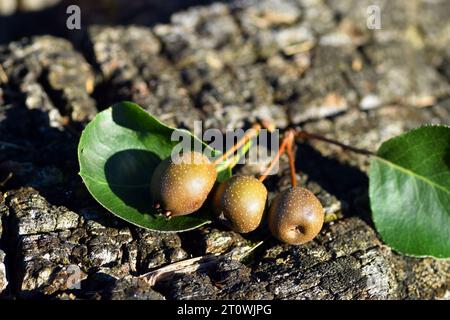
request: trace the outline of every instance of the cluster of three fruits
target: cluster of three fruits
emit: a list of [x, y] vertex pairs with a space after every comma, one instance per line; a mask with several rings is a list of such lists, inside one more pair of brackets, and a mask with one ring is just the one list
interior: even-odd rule
[[[214, 164], [202, 154], [194, 152], [188, 152], [176, 157], [163, 160], [155, 170], [151, 184], [151, 189], [153, 201], [168, 216], [186, 215], [199, 210], [208, 197], [215, 184], [217, 173]], [[323, 224], [324, 216], [323, 208], [318, 199], [308, 190], [298, 187], [294, 187], [286, 190], [277, 195], [272, 202], [267, 214], [269, 228], [274, 236], [281, 241], [291, 244], [301, 244], [312, 240], [319, 232]], [[247, 233], [255, 230], [261, 223], [265, 210], [268, 192], [263, 183], [254, 177], [236, 175], [221, 183], [214, 189], [212, 199], [213, 209], [217, 216], [226, 222], [232, 230], [241, 233]]]

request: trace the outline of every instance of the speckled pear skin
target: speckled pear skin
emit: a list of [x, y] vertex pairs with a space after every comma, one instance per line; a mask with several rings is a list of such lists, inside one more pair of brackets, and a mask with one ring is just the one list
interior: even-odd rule
[[310, 241], [315, 238], [322, 228], [324, 220], [324, 210], [320, 202], [314, 194], [308, 190], [300, 187], [295, 187], [283, 191], [275, 197], [270, 206], [268, 213], [268, 224], [273, 236], [285, 243], [299, 245]]
[[188, 152], [176, 157], [175, 163], [170, 156], [162, 161], [157, 167], [154, 172], [151, 183], [151, 192], [153, 203], [159, 203], [162, 209], [171, 212], [170, 216], [177, 216], [190, 214], [200, 209], [214, 185], [217, 175], [214, 164], [211, 163], [208, 158], [200, 153], [192, 152]]
[[263, 216], [267, 198], [267, 190], [263, 183], [251, 176], [243, 176], [235, 175], [218, 186], [214, 193], [212, 201], [215, 213], [220, 217], [224, 217], [226, 221], [234, 231], [241, 233], [247, 233], [255, 230], [260, 224]]

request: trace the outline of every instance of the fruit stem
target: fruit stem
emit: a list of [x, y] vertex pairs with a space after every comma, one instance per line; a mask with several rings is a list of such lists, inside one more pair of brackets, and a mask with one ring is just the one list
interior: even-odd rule
[[291, 180], [291, 184], [293, 188], [295, 188], [297, 184], [296, 174], [295, 163], [295, 159], [293, 151], [293, 146], [295, 139], [295, 131], [291, 129], [287, 133], [286, 140], [287, 138], [287, 146], [286, 151], [288, 156], [290, 169]]
[[226, 166], [232, 168], [239, 162], [239, 161], [242, 156], [246, 156], [245, 155], [250, 148], [252, 144], [252, 141], [249, 140], [237, 153], [231, 160], [230, 158], [231, 162]]
[[251, 146], [252, 146], [253, 142], [252, 140], [248, 140], [237, 152], [236, 155], [235, 155], [231, 158], [226, 159], [225, 161], [219, 164], [215, 169], [219, 172], [227, 168], [232, 168], [237, 165], [237, 164], [241, 158], [242, 157], [247, 153]]
[[353, 147], [345, 144], [325, 137], [317, 134], [310, 133], [304, 130], [297, 130], [295, 136], [297, 138], [299, 138], [309, 140], [317, 140], [336, 145], [344, 149], [357, 153], [367, 155], [374, 155], [374, 153], [368, 150]]
[[214, 164], [219, 164], [229, 157], [231, 155], [243, 145], [248, 141], [258, 134], [261, 129], [261, 125], [259, 124], [254, 124], [250, 130], [246, 132], [246, 133], [234, 146], [227, 150], [227, 151], [214, 161]]
[[261, 122], [262, 127], [266, 129], [271, 133], [273, 133], [276, 129], [275, 125], [270, 122], [270, 121], [266, 119], [263, 119], [259, 122]]
[[[282, 141], [281, 145], [277, 153], [273, 159], [271, 161], [269, 166], [268, 167], [260, 177], [258, 181], [263, 182], [267, 177], [272, 170], [275, 165], [279, 160], [280, 156], [284, 153], [289, 144], [292, 144], [294, 137], [293, 130], [288, 130], [290, 131], [287, 131], [285, 136]], [[295, 170], [294, 172], [294, 178], [295, 176]]]

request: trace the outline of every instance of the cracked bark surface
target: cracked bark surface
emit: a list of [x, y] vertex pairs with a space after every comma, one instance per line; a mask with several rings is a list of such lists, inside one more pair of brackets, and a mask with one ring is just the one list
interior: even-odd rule
[[[262, 1], [241, 1], [197, 7], [174, 14], [169, 23], [152, 26], [89, 27], [83, 40], [74, 47], [68, 40], [51, 36], [38, 36], [0, 46], [0, 293], [5, 298], [116, 299], [423, 299], [448, 298], [450, 289], [450, 261], [406, 257], [396, 254], [380, 242], [371, 222], [367, 196], [368, 159], [320, 142], [297, 145], [299, 182], [317, 195], [325, 207], [327, 223], [318, 238], [304, 246], [286, 246], [269, 238], [242, 262], [226, 255], [236, 248], [244, 248], [268, 235], [264, 225], [258, 234], [243, 237], [215, 223], [187, 233], [163, 234], [140, 229], [119, 220], [100, 207], [87, 192], [77, 174], [76, 146], [81, 129], [98, 112], [114, 102], [125, 99], [134, 101], [169, 124], [192, 129], [194, 120], [202, 120], [205, 128], [228, 129], [246, 127], [258, 117], [271, 118], [279, 128], [300, 125], [309, 131], [325, 135], [356, 147], [374, 150], [386, 139], [425, 123], [450, 124], [449, 50], [445, 43], [450, 19], [439, 19], [439, 29], [431, 16], [450, 17], [450, 8], [446, 2], [417, 2], [426, 14], [416, 16], [407, 2], [373, 1], [386, 9], [383, 31], [368, 30], [355, 1], [266, 0]], [[209, 254], [222, 254], [215, 264], [205, 270], [176, 275], [151, 287], [140, 275], [188, 258]], [[282, 158], [280, 172], [266, 180], [270, 198], [289, 184], [287, 160]], [[240, 173], [258, 174], [262, 168], [246, 166], [239, 168]]]

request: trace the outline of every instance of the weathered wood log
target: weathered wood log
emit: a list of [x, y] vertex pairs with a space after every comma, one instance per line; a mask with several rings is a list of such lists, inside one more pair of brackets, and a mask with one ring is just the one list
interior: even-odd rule
[[[424, 123], [449, 123], [450, 116], [447, 53], [441, 51], [446, 38], [445, 25], [435, 31], [429, 15], [419, 15], [418, 22], [424, 32], [421, 42], [403, 36], [411, 21], [407, 11], [400, 11], [404, 19], [391, 19], [390, 9], [385, 11], [385, 22], [392, 26], [375, 35], [361, 24], [357, 6], [338, 5], [330, 1], [265, 1], [258, 7], [247, 1], [198, 7], [173, 15], [171, 23], [150, 27], [89, 27], [80, 53], [66, 40], [49, 36], [36, 37], [0, 46], [0, 218], [0, 295], [19, 297], [153, 299], [416, 299], [449, 298], [450, 262], [406, 257], [396, 254], [380, 242], [371, 224], [367, 195], [367, 157], [347, 153], [336, 147], [319, 142], [298, 145], [300, 183], [313, 191], [325, 206], [327, 223], [319, 237], [303, 246], [285, 246], [269, 238], [244, 262], [229, 258], [233, 249], [245, 249], [253, 242], [216, 224], [183, 234], [161, 234], [140, 229], [118, 220], [99, 206], [87, 192], [77, 174], [76, 146], [81, 129], [97, 112], [122, 99], [133, 100], [171, 125], [192, 128], [194, 120], [202, 120], [205, 128], [239, 128], [258, 118], [270, 118], [280, 129], [300, 124], [308, 131], [323, 134], [359, 148], [374, 150], [385, 139]], [[218, 256], [207, 268], [182, 268], [162, 281], [146, 282], [142, 275], [184, 260], [211, 254]], [[266, 181], [270, 197], [287, 186], [289, 179], [286, 160], [282, 159], [279, 173]], [[434, 12], [450, 16], [449, 6], [445, 3], [429, 8]], [[240, 173], [257, 174], [261, 168], [257, 166], [242, 166]], [[448, 24], [450, 19], [440, 19], [439, 24]], [[343, 20], [335, 21], [336, 12]]]

